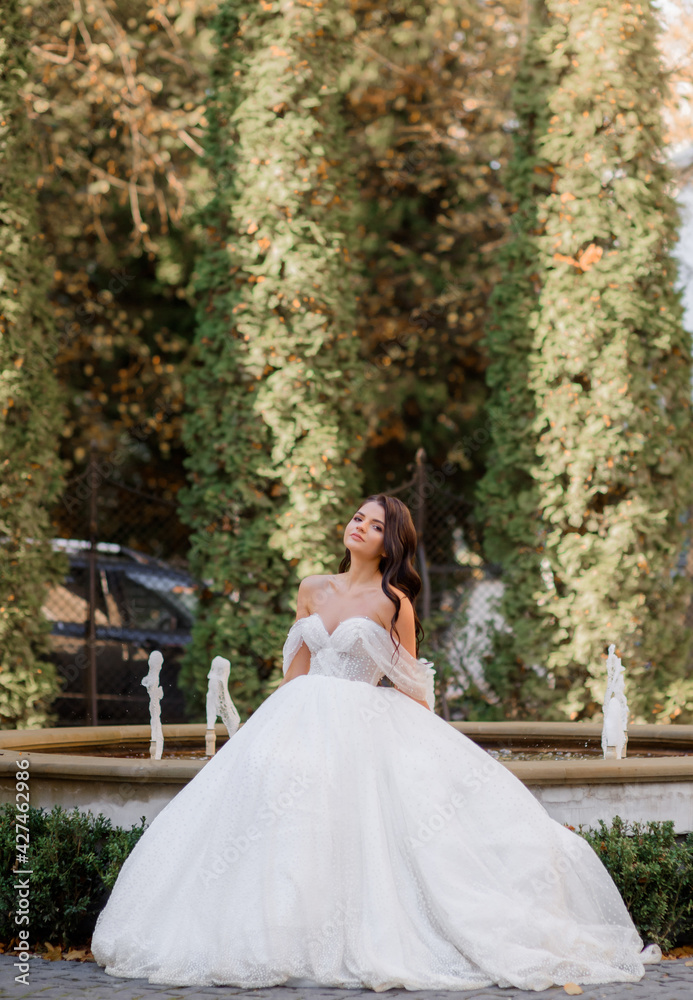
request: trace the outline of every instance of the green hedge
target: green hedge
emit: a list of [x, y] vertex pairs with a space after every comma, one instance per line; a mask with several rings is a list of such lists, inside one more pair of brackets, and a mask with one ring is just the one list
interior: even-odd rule
[[605, 865], [621, 894], [643, 941], [658, 943], [663, 951], [690, 939], [693, 934], [693, 833], [689, 833], [683, 842], [675, 836], [672, 821], [628, 824], [616, 815], [610, 828], [601, 820], [596, 830], [577, 830], [591, 845]]
[[333, 572], [344, 552], [340, 531], [362, 496], [361, 458], [368, 430], [364, 411], [369, 395], [355, 322], [359, 276], [355, 171], [346, 107], [355, 26], [347, 0], [290, 5], [241, 0], [218, 5], [207, 115], [210, 123], [204, 142], [212, 196], [200, 211], [199, 224], [204, 233], [193, 280], [198, 307], [194, 358], [185, 375], [185, 412], [182, 429], [188, 484], [177, 496], [181, 517], [191, 529], [190, 571], [206, 584], [178, 681], [191, 714], [204, 718], [209, 663], [219, 652], [231, 659], [230, 693], [240, 712], [254, 712], [282, 677], [281, 649], [294, 616], [297, 582], [306, 575]]
[[476, 496], [476, 516], [483, 529], [484, 558], [502, 564], [505, 588], [498, 609], [513, 632], [496, 631], [486, 677], [511, 718], [584, 720], [600, 714], [605, 688], [607, 646], [612, 643], [627, 666], [627, 695], [634, 722], [693, 722], [693, 679], [689, 672], [692, 633], [685, 623], [691, 585], [676, 564], [690, 534], [687, 510], [693, 490], [693, 421], [691, 417], [691, 335], [684, 329], [673, 251], [677, 238], [678, 214], [665, 147], [662, 107], [668, 90], [658, 45], [658, 14], [652, 1], [634, 5], [587, 0], [530, 0], [514, 103], [518, 125], [508, 183], [519, 207], [512, 220], [514, 235], [502, 248], [487, 335], [490, 426], [493, 440]]
[[52, 552], [50, 540], [54, 530], [48, 513], [64, 488], [63, 469], [58, 453], [64, 422], [64, 395], [57, 382], [54, 365], [60, 338], [49, 303], [53, 266], [39, 224], [39, 191], [36, 180], [42, 170], [36, 130], [27, 114], [24, 92], [27, 82], [42, 73], [45, 62], [35, 66], [30, 52], [29, 23], [20, 0], [4, 0], [0, 5], [0, 470], [0, 725], [4, 728], [44, 727], [51, 720], [50, 705], [60, 690], [59, 675], [49, 657], [51, 626], [42, 613], [46, 587], [63, 582], [68, 564], [64, 554]]
[[[30, 877], [30, 943], [42, 942], [60, 943], [64, 946], [84, 944], [91, 936], [97, 918], [125, 860], [144, 831], [144, 818], [129, 830], [111, 826], [111, 821], [102, 814], [80, 813], [76, 808], [70, 813], [55, 805], [50, 812], [31, 806], [29, 812], [30, 847], [27, 868], [34, 872]], [[14, 886], [15, 832], [16, 811], [12, 804], [0, 808], [0, 939], [7, 941], [16, 936], [15, 911], [17, 896]]]
[[[30, 943], [49, 941], [54, 944], [83, 945], [90, 939], [98, 913], [102, 908], [124, 862], [145, 830], [144, 818], [129, 830], [113, 826], [105, 816], [65, 811], [56, 805], [51, 812], [31, 807], [29, 817], [31, 845], [28, 868], [32, 869]], [[664, 950], [689, 941], [693, 933], [693, 834], [677, 839], [671, 821], [629, 825], [617, 816], [610, 827], [601, 820], [598, 829], [576, 831], [590, 843], [612, 876], [645, 943], [656, 942]], [[18, 934], [13, 918], [16, 899], [13, 869], [15, 854], [15, 807], [7, 805], [0, 807], [0, 939], [7, 942]]]

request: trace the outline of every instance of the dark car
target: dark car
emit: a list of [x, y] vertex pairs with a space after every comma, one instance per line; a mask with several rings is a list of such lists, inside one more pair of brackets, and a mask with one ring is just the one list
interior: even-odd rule
[[[162, 651], [164, 662], [160, 676], [164, 692], [161, 715], [163, 723], [188, 722], [183, 697], [176, 684], [181, 653], [189, 642], [197, 605], [198, 584], [186, 571], [127, 547], [111, 543], [98, 543], [96, 547], [96, 598], [94, 604], [98, 721], [114, 723], [145, 723], [149, 721], [148, 693], [140, 683], [148, 669], [148, 655], [155, 649]], [[86, 719], [86, 692], [88, 666], [89, 572], [90, 542], [71, 539], [53, 539], [53, 547], [66, 553], [69, 559], [69, 572], [63, 584], [49, 590], [43, 608], [44, 615], [52, 622], [52, 654], [63, 682], [64, 689], [52, 706], [61, 724], [78, 724]]]

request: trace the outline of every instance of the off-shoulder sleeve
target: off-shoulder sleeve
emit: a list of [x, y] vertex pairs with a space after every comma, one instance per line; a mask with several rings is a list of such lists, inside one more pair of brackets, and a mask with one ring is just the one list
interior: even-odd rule
[[431, 710], [435, 711], [435, 670], [432, 662], [412, 656], [401, 644], [397, 651], [387, 631], [372, 629], [362, 635], [369, 654], [395, 686], [414, 698], [426, 702]]
[[289, 630], [284, 644], [282, 653], [283, 659], [283, 674], [285, 676], [294, 658], [298, 652], [303, 641], [303, 633], [302, 628], [305, 618], [301, 618], [295, 622]]

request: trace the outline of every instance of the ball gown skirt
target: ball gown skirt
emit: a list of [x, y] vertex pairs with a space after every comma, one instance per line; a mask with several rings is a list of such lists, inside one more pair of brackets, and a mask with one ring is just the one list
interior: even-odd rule
[[[540, 991], [553, 985], [640, 981], [644, 973], [642, 942], [608, 873], [588, 842], [553, 819], [516, 777], [473, 742], [403, 692], [433, 704], [433, 666], [394, 646], [387, 630], [368, 617], [348, 617], [329, 635], [319, 615], [313, 614], [294, 623], [284, 645], [284, 673], [304, 641], [310, 650], [310, 671], [279, 687], [150, 824], [126, 861], [94, 931], [91, 951], [108, 974], [170, 985], [230, 985], [252, 989], [274, 985], [463, 990], [493, 985]], [[400, 688], [376, 686], [384, 673]]]

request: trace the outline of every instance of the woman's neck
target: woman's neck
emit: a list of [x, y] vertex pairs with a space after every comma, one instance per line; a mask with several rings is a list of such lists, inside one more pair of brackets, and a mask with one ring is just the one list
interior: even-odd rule
[[377, 566], [370, 561], [363, 563], [354, 559], [352, 555], [352, 560], [348, 569], [343, 575], [345, 588], [348, 592], [355, 589], [362, 589], [381, 586], [382, 579], [382, 575]]

